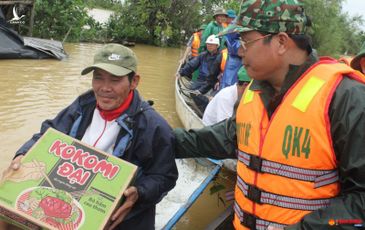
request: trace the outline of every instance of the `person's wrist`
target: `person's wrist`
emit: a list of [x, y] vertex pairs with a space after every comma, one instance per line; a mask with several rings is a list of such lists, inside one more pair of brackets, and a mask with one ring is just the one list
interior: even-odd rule
[[138, 198], [136, 203], [138, 203], [144, 200], [145, 198], [145, 192], [143, 188], [144, 187], [139, 186], [135, 186], [138, 196]]

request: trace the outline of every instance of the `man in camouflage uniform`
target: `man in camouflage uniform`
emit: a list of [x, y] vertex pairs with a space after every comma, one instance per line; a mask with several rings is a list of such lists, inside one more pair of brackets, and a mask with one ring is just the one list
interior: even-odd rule
[[242, 60], [248, 74], [253, 80], [246, 89], [233, 117], [214, 125], [198, 130], [175, 129], [177, 158], [199, 157], [226, 158], [238, 158], [234, 210], [234, 229], [327, 229], [335, 225], [345, 228], [365, 227], [365, 158], [365, 81], [363, 76], [346, 65], [329, 58], [319, 60], [313, 53], [309, 38], [305, 34], [310, 22], [305, 13], [302, 1], [296, 0], [247, 0], [242, 3], [237, 26], [224, 32], [240, 32]]

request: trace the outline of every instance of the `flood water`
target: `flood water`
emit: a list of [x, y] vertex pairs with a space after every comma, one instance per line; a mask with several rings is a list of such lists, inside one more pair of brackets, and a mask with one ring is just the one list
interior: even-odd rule
[[[38, 132], [42, 121], [53, 117], [62, 109], [68, 105], [79, 95], [91, 87], [91, 75], [80, 76], [81, 70], [92, 63], [92, 57], [96, 50], [102, 46], [101, 44], [65, 44], [65, 49], [70, 58], [62, 61], [54, 60], [0, 60], [0, 68], [1, 72], [0, 77], [1, 84], [0, 101], [0, 171], [8, 166], [16, 151], [34, 133]], [[174, 84], [174, 76], [182, 50], [173, 48], [163, 48], [137, 44], [133, 49], [136, 53], [139, 60], [138, 73], [142, 76], [138, 89], [145, 100], [154, 100], [154, 107], [168, 122], [173, 127], [182, 127], [175, 109]], [[176, 226], [176, 229], [202, 229], [224, 208], [223, 204], [218, 205], [218, 197], [210, 195], [208, 191], [204, 191], [203, 196], [182, 219]]]

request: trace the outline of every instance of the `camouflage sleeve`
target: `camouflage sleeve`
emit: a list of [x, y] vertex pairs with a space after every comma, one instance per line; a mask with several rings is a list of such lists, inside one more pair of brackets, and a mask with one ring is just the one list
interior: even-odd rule
[[220, 122], [211, 126], [208, 126], [201, 129], [192, 129], [188, 131], [180, 128], [174, 130], [176, 141], [176, 158], [185, 158], [208, 157], [218, 159], [232, 158], [236, 158], [236, 127], [235, 118], [230, 118]]

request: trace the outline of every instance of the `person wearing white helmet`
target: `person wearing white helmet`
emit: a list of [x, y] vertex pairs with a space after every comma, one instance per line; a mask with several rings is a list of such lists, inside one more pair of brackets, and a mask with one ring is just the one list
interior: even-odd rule
[[192, 84], [190, 88], [192, 90], [198, 90], [200, 94], [205, 94], [214, 87], [218, 80], [218, 76], [220, 73], [220, 67], [222, 56], [218, 49], [220, 43], [219, 39], [215, 35], [211, 35], [206, 39], [207, 51], [203, 52], [196, 57], [190, 60], [184, 67], [180, 69], [179, 74], [182, 76], [191, 76], [195, 70], [199, 69], [199, 75], [197, 79]]
[[218, 52], [218, 48], [220, 44], [220, 41], [218, 37], [215, 36], [217, 35], [210, 35], [207, 39], [206, 41], [207, 49], [208, 52], [213, 53]]
[[207, 38], [206, 43], [207, 44], [211, 44], [218, 45], [218, 47], [220, 43], [219, 38], [215, 35], [211, 35]]

